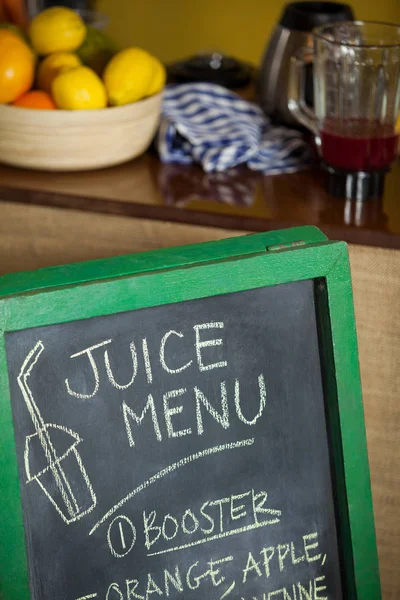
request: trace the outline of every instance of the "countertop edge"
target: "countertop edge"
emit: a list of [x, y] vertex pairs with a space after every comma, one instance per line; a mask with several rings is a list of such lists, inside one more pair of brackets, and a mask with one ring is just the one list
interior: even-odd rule
[[24, 188], [15, 188], [0, 186], [0, 202], [7, 202], [66, 209], [132, 218], [156, 220], [191, 225], [228, 229], [246, 232], [259, 232], [304, 225], [315, 225], [332, 240], [341, 240], [354, 244], [392, 249], [400, 249], [400, 236], [393, 233], [370, 229], [359, 229], [355, 227], [309, 222], [302, 222], [292, 219], [269, 219], [217, 213], [177, 208], [172, 206], [161, 206], [136, 203], [131, 203], [105, 198], [84, 196]]

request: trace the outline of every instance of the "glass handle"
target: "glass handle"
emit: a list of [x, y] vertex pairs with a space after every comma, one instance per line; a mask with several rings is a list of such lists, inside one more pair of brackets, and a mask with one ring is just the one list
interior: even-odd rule
[[288, 97], [288, 106], [291, 113], [296, 120], [314, 133], [318, 144], [319, 135], [317, 119], [315, 114], [307, 105], [305, 99], [305, 79], [306, 71], [305, 67], [313, 62], [314, 52], [312, 48], [308, 47], [304, 47], [299, 50], [296, 55], [291, 58], [289, 78]]

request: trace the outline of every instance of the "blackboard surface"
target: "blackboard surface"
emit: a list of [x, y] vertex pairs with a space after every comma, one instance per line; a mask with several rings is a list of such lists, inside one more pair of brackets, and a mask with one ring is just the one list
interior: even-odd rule
[[304, 281], [68, 323], [6, 333], [6, 346], [32, 599], [74, 600], [83, 598], [120, 599], [188, 598], [192, 600], [234, 598], [248, 600], [342, 598], [336, 531], [312, 281]]

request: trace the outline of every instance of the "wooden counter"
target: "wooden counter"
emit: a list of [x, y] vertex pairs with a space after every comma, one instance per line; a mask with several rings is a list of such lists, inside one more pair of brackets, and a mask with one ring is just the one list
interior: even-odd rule
[[339, 239], [358, 244], [400, 249], [400, 202], [398, 198], [400, 186], [400, 161], [396, 164], [387, 178], [385, 194], [383, 200], [356, 203], [330, 197], [324, 190], [322, 173], [315, 169], [296, 174], [266, 177], [243, 168], [224, 173], [206, 174], [198, 167], [188, 166], [163, 165], [150, 153], [137, 160], [111, 169], [81, 173], [45, 173], [20, 170], [9, 167], [0, 167], [0, 201], [56, 207], [160, 221], [175, 222], [240, 231], [262, 231], [302, 224], [318, 225], [331, 239]]

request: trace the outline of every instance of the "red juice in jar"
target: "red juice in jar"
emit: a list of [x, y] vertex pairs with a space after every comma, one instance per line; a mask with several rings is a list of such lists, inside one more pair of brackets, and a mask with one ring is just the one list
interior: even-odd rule
[[367, 171], [383, 170], [389, 167], [396, 156], [398, 137], [393, 126], [360, 119], [345, 119], [341, 120], [327, 119], [321, 131], [321, 152], [324, 161], [332, 167], [349, 171]]

